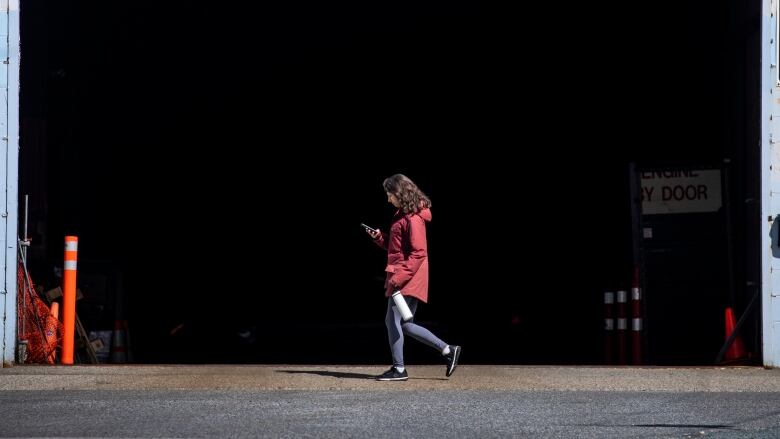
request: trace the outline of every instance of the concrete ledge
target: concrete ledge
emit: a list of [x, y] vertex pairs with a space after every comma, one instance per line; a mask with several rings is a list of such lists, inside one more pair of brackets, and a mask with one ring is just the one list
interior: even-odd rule
[[372, 378], [385, 370], [387, 366], [297, 365], [100, 365], [96, 366], [18, 366], [0, 370], [0, 390], [318, 390], [392, 390], [397, 391], [420, 390], [613, 391], [752, 392], [780, 392], [780, 371], [754, 367], [669, 368], [665, 367], [583, 367], [466, 365], [460, 366], [451, 378], [445, 378], [445, 366], [407, 366], [410, 378], [407, 382], [377, 382]]

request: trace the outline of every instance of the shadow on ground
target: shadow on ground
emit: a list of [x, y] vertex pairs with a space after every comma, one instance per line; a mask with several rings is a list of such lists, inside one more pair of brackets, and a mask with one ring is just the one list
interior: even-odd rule
[[[277, 370], [277, 372], [292, 374], [308, 374], [333, 377], [337, 378], [356, 379], [363, 379], [372, 380], [376, 379], [377, 375], [346, 372], [340, 372], [324, 370]], [[446, 381], [446, 378], [420, 378], [410, 377], [411, 380], [435, 380]]]

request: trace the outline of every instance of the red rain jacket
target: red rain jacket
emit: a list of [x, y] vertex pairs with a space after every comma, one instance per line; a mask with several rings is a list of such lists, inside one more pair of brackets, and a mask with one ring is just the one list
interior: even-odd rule
[[404, 214], [400, 211], [395, 214], [388, 237], [381, 233], [374, 241], [381, 247], [387, 249], [387, 260], [385, 288], [385, 296], [389, 297], [399, 288], [404, 296], [412, 296], [423, 302], [427, 302], [429, 273], [426, 231], [426, 225], [432, 218], [430, 209], [426, 208], [415, 214]]

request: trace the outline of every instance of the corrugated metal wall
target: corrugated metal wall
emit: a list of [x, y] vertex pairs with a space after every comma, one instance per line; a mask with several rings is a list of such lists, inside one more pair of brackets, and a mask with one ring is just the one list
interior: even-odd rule
[[0, 155], [0, 209], [2, 209], [0, 239], [2, 246], [2, 298], [0, 302], [0, 317], [3, 321], [0, 325], [0, 340], [2, 340], [2, 358], [4, 364], [13, 362], [15, 351], [16, 327], [16, 267], [18, 204], [18, 160], [19, 144], [18, 140], [19, 78], [19, 0], [0, 0], [0, 62], [0, 97]]
[[762, 321], [764, 364], [768, 366], [780, 367], [780, 340], [778, 332], [780, 328], [780, 243], [778, 239], [780, 207], [780, 143], [780, 79], [778, 75], [777, 12], [779, 3], [775, 0], [764, 0], [762, 10], [762, 56], [761, 82], [762, 86], [761, 145], [762, 223], [761, 229], [762, 257]]

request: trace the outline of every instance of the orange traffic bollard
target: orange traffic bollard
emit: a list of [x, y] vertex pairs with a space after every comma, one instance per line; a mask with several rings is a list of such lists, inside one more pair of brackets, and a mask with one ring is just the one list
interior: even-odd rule
[[65, 236], [65, 251], [63, 277], [63, 324], [64, 328], [63, 341], [61, 360], [62, 364], [73, 365], [74, 349], [75, 316], [76, 300], [77, 251], [78, 247], [78, 238], [75, 236]]

